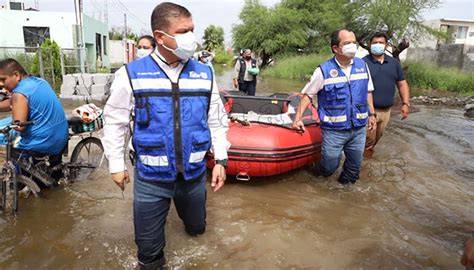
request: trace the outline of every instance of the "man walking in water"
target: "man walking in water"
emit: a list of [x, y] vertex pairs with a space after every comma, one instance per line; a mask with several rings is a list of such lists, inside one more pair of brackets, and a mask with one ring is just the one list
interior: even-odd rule
[[304, 129], [304, 125], [301, 119], [303, 113], [311, 101], [309, 97], [318, 96], [318, 111], [323, 138], [321, 160], [315, 169], [315, 175], [326, 177], [332, 175], [339, 166], [342, 152], [343, 150], [346, 158], [343, 166], [343, 170], [338, 179], [339, 183], [344, 185], [353, 184], [358, 180], [362, 161], [366, 134], [367, 123], [369, 132], [376, 128], [372, 96], [373, 87], [369, 71], [365, 62], [361, 59], [354, 57], [357, 50], [357, 43], [355, 34], [347, 29], [341, 29], [334, 32], [331, 37], [331, 48], [335, 56], [322, 64], [316, 69], [310, 81], [302, 90], [304, 95], [298, 107], [293, 125], [294, 128]]
[[152, 13], [152, 28], [158, 48], [149, 56], [133, 62], [117, 71], [112, 87], [112, 93], [104, 109], [105, 121], [103, 142], [105, 153], [109, 161], [113, 181], [123, 190], [130, 179], [124, 163], [124, 142], [130, 121], [131, 110], [132, 106], [135, 112], [132, 142], [134, 150], [135, 172], [133, 209], [134, 213], [135, 241], [138, 248], [138, 261], [141, 269], [162, 269], [165, 264], [164, 250], [165, 244], [165, 225], [172, 198], [187, 235], [196, 236], [204, 233], [206, 228], [206, 152], [211, 149], [214, 153], [216, 164], [212, 172], [211, 188], [216, 193], [224, 184], [226, 174], [228, 142], [226, 138], [228, 127], [226, 120], [221, 123], [223, 105], [211, 69], [195, 60], [191, 59], [197, 46], [194, 34], [194, 26], [191, 13], [184, 7], [173, 3], [165, 2], [156, 6]]

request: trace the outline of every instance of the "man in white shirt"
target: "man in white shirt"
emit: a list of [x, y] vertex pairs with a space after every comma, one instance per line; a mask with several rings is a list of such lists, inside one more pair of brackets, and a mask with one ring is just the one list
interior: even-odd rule
[[332, 175], [339, 166], [342, 150], [346, 157], [341, 174], [337, 180], [341, 185], [354, 184], [358, 180], [362, 161], [365, 142], [366, 130], [366, 124], [369, 130], [373, 130], [376, 125], [373, 103], [372, 92], [374, 88], [366, 63], [361, 59], [354, 57], [357, 50], [357, 41], [354, 33], [347, 29], [340, 29], [333, 33], [331, 39], [331, 48], [335, 56], [322, 64], [316, 69], [310, 81], [301, 92], [305, 94], [298, 108], [293, 126], [304, 130], [304, 125], [301, 120], [302, 114], [311, 101], [310, 97], [318, 96], [318, 111], [323, 140], [322, 144], [321, 159], [315, 170], [316, 175], [326, 177]]
[[183, 221], [186, 233], [193, 236], [204, 233], [206, 222], [206, 211], [205, 207], [206, 195], [206, 151], [213, 151], [216, 162], [212, 172], [211, 187], [215, 193], [224, 185], [227, 162], [227, 149], [231, 146], [226, 138], [228, 128], [227, 117], [212, 72], [209, 67], [190, 59], [196, 48], [192, 16], [186, 8], [166, 1], [155, 7], [151, 18], [154, 37], [157, 42], [157, 49], [151, 56], [133, 62], [117, 71], [111, 90], [111, 95], [104, 110], [105, 122], [103, 143], [113, 181], [123, 190], [130, 180], [124, 161], [125, 141], [129, 128], [131, 111], [134, 107], [133, 147], [135, 152], [134, 210], [135, 240], [138, 247], [138, 259], [141, 269], [161, 269], [165, 263], [163, 250], [165, 246], [164, 227], [172, 198], [179, 216]]

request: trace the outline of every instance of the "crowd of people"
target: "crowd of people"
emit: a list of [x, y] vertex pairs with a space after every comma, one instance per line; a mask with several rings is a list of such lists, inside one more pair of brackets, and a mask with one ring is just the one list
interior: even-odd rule
[[[227, 139], [228, 126], [226, 121], [221, 121], [223, 109], [212, 64], [214, 53], [207, 51], [196, 52], [197, 46], [192, 15], [185, 7], [165, 1], [154, 8], [151, 19], [153, 34], [139, 37], [136, 47], [136, 60], [117, 70], [111, 89], [111, 95], [104, 108], [105, 127], [102, 140], [112, 179], [121, 190], [131, 181], [124, 158], [127, 135], [132, 132], [134, 170], [133, 201], [135, 240], [140, 269], [163, 269], [165, 264], [164, 249], [166, 244], [164, 229], [172, 199], [187, 234], [194, 237], [206, 231], [206, 201], [207, 195], [206, 152], [213, 152], [215, 165], [211, 172], [211, 191], [216, 192], [223, 188], [226, 178], [227, 154], [230, 144]], [[293, 128], [304, 129], [302, 115], [308, 105], [316, 98], [323, 137], [321, 159], [312, 172], [317, 176], [329, 177], [338, 169], [343, 152], [345, 156], [342, 172], [336, 180], [343, 187], [355, 184], [358, 180], [363, 159], [371, 157], [389, 121], [397, 86], [402, 103], [400, 111], [401, 119], [407, 119], [410, 109], [409, 88], [399, 62], [387, 54], [388, 38], [383, 32], [374, 33], [369, 42], [369, 54], [363, 59], [355, 57], [358, 46], [356, 35], [349, 29], [342, 28], [332, 34], [329, 44], [334, 56], [316, 68], [310, 80], [301, 91], [304, 95], [297, 109]], [[4, 98], [0, 103], [0, 111], [12, 111], [11, 121], [27, 122], [32, 120], [32, 125], [16, 128], [22, 136], [15, 153], [36, 152], [50, 156], [52, 163], [59, 162], [68, 138], [68, 126], [63, 108], [54, 92], [45, 80], [28, 75], [24, 68], [14, 59], [0, 60], [0, 88], [5, 89]], [[233, 86], [247, 95], [255, 95], [259, 67], [251, 49], [242, 49], [234, 67]], [[474, 237], [467, 241], [461, 262], [467, 269], [474, 270]]]

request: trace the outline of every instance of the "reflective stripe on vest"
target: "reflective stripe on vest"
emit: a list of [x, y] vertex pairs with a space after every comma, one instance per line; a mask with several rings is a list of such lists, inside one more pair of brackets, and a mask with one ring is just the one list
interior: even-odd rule
[[367, 102], [368, 92], [368, 81], [369, 77], [366, 65], [362, 59], [354, 58], [349, 79], [333, 58], [320, 65], [321, 70], [324, 78], [323, 86], [323, 90], [318, 92], [318, 112], [321, 120], [321, 127], [325, 129], [330, 129], [341, 130], [365, 126], [367, 124], [368, 112], [368, 106]]
[[136, 167], [139, 179], [151, 181], [175, 181], [180, 172], [186, 181], [200, 177], [206, 170], [206, 152], [211, 148], [211, 139], [210, 132], [207, 122], [207, 117], [213, 85], [213, 74], [208, 66], [199, 63], [190, 59], [185, 65], [182, 70], [177, 83], [173, 83], [157, 63], [154, 54], [150, 56], [130, 63], [126, 66], [135, 99], [135, 107], [134, 130], [132, 142], [136, 153]]

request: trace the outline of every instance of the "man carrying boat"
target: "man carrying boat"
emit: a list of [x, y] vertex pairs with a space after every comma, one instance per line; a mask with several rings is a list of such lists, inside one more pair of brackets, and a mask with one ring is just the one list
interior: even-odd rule
[[357, 50], [356, 36], [351, 30], [342, 28], [334, 32], [331, 37], [331, 48], [335, 56], [322, 64], [316, 69], [310, 81], [302, 90], [304, 95], [297, 109], [293, 128], [305, 129], [301, 116], [311, 101], [311, 97], [317, 96], [318, 104], [318, 111], [323, 138], [321, 159], [314, 171], [316, 175], [326, 177], [332, 175], [339, 166], [342, 152], [344, 150], [345, 160], [342, 172], [337, 181], [343, 185], [354, 184], [358, 180], [363, 156], [366, 134], [366, 125], [369, 131], [376, 129], [376, 123], [374, 112], [372, 92], [374, 89], [369, 70], [364, 60], [354, 57]]

